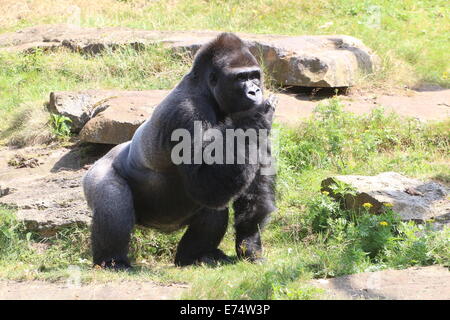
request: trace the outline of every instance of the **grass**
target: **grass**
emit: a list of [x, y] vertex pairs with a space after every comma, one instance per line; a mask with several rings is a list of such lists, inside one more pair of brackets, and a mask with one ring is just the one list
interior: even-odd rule
[[446, 0], [425, 0], [421, 1], [409, 0], [394, 1], [382, 0], [368, 0], [364, 1], [352, 0], [339, 1], [335, 0], [307, 1], [273, 0], [255, 0], [250, 2], [237, 0], [221, 1], [217, 0], [207, 1], [198, 0], [192, 1], [181, 0], [163, 1], [126, 1], [108, 0], [100, 2], [91, 2], [86, 0], [64, 1], [6, 1], [6, 13], [0, 23], [0, 32], [13, 31], [29, 26], [46, 23], [75, 23], [85, 27], [121, 26], [153, 30], [190, 30], [207, 29], [240, 32], [295, 35], [318, 34], [346, 34], [359, 38], [381, 56], [383, 63], [383, 70], [378, 77], [382, 80], [397, 84], [411, 84], [419, 82], [433, 82], [448, 87], [450, 83], [450, 66], [447, 54], [449, 50], [450, 11]]
[[[70, 266], [80, 267], [83, 282], [102, 282], [122, 279], [151, 280], [163, 283], [179, 282], [188, 283], [190, 287], [183, 297], [195, 299], [309, 299], [324, 298], [324, 292], [310, 285], [311, 279], [393, 268], [438, 264], [450, 266], [450, 230], [448, 226], [439, 231], [434, 230], [431, 221], [420, 225], [410, 222], [402, 222], [392, 210], [387, 207], [385, 213], [376, 216], [369, 214], [367, 208], [353, 211], [343, 209], [325, 193], [320, 193], [320, 181], [332, 174], [353, 173], [371, 174], [394, 169], [406, 175], [437, 179], [448, 184], [450, 136], [447, 123], [400, 122], [396, 116], [376, 110], [370, 115], [359, 116], [343, 111], [339, 98], [334, 98], [320, 106], [309, 120], [294, 128], [280, 128], [279, 173], [277, 192], [279, 210], [273, 216], [263, 235], [267, 262], [263, 264], [252, 264], [242, 261], [224, 265], [177, 268], [172, 265], [176, 245], [183, 231], [168, 235], [153, 231], [139, 228], [133, 234], [131, 255], [136, 267], [133, 272], [114, 272], [92, 269], [89, 248], [89, 231], [84, 228], [69, 228], [50, 238], [43, 238], [36, 234], [26, 232], [22, 224], [14, 219], [10, 210], [3, 209], [0, 213], [0, 278], [62, 280], [67, 279]], [[228, 254], [234, 256], [233, 230], [230, 226], [221, 247]]]

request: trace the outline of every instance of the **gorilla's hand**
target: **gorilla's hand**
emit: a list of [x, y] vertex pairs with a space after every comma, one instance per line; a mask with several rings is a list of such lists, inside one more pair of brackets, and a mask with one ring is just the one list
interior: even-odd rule
[[275, 95], [271, 95], [270, 97], [261, 104], [251, 109], [243, 111], [230, 114], [231, 119], [238, 127], [242, 127], [251, 128], [249, 127], [258, 128], [263, 128], [270, 129], [272, 124], [273, 112], [274, 114], [276, 103], [277, 105], [278, 100]]
[[271, 123], [272, 123], [273, 116], [275, 109], [275, 108], [278, 103], [278, 98], [274, 95], [270, 95], [268, 99], [264, 101], [263, 106], [264, 104], [265, 111], [265, 115], [267, 120]]
[[266, 106], [266, 108], [271, 109], [274, 111], [276, 106], [277, 106], [278, 102], [278, 98], [274, 95], [270, 95], [268, 99], [267, 100], [266, 99], [264, 103]]

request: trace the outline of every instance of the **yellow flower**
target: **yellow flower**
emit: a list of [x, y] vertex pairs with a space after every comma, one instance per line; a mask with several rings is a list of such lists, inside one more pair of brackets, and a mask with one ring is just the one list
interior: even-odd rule
[[449, 78], [448, 72], [443, 72], [442, 77], [445, 81], [446, 80]]
[[382, 226], [388, 226], [389, 225], [388, 222], [384, 221], [380, 221], [382, 222], [378, 223]]
[[362, 206], [367, 209], [369, 209], [373, 207], [373, 205], [372, 204], [367, 202], [368, 203], [364, 203]]
[[393, 204], [389, 203], [383, 203], [384, 206], [389, 208], [393, 207]]
[[322, 195], [323, 194], [327, 196], [329, 195], [329, 192], [327, 191], [322, 191]]

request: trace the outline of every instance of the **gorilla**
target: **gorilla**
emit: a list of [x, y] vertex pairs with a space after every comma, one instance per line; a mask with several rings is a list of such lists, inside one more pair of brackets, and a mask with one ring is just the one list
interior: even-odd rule
[[[107, 268], [122, 269], [131, 268], [128, 256], [130, 236], [135, 224], [156, 229], [166, 233], [188, 227], [178, 245], [175, 257], [175, 265], [182, 266], [204, 262], [208, 263], [230, 260], [218, 247], [227, 229], [230, 203], [234, 210], [235, 232], [235, 246], [238, 258], [254, 262], [262, 259], [261, 231], [269, 216], [275, 209], [275, 198], [274, 194], [275, 174], [263, 174], [263, 169], [269, 165], [259, 159], [252, 164], [246, 152], [243, 163], [210, 163], [190, 161], [175, 164], [171, 156], [176, 143], [171, 135], [175, 130], [181, 129], [195, 136], [194, 122], [200, 123], [203, 130], [213, 129], [222, 134], [227, 147], [235, 137], [226, 135], [228, 130], [247, 129], [270, 131], [275, 104], [275, 98], [264, 99], [262, 73], [258, 62], [241, 39], [232, 33], [222, 33], [212, 41], [202, 46], [195, 56], [192, 69], [160, 104], [155, 109], [151, 117], [140, 126], [130, 141], [117, 145], [91, 167], [83, 178], [83, 188], [87, 202], [93, 213], [91, 232], [93, 263]], [[256, 140], [244, 139], [244, 147], [248, 148]], [[232, 156], [236, 157], [240, 147], [234, 144]], [[200, 144], [200, 152], [204, 151], [207, 145], [203, 140]], [[268, 139], [258, 135], [259, 142]], [[271, 160], [270, 144], [267, 149]], [[189, 153], [183, 154], [184, 158], [189, 158]]]

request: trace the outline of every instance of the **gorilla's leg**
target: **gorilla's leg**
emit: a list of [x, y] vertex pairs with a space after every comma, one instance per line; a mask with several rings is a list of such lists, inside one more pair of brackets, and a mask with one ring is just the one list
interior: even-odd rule
[[216, 210], [204, 208], [197, 214], [192, 219], [186, 232], [183, 236], [178, 246], [175, 260], [175, 264], [179, 266], [184, 266], [199, 263], [209, 263], [224, 260], [228, 260], [228, 258], [218, 247], [226, 231], [228, 223], [228, 208], [221, 210]]
[[[131, 267], [127, 256], [129, 247], [130, 236], [135, 223], [133, 200], [131, 191], [125, 180], [114, 172], [112, 167], [107, 174], [100, 181], [89, 186], [89, 176], [86, 177], [87, 190], [89, 194], [87, 194], [88, 201], [90, 206], [93, 210], [93, 214], [91, 240], [94, 264], [109, 268], [120, 269], [125, 269]], [[95, 171], [91, 180], [95, 181]]]
[[276, 209], [274, 203], [274, 176], [263, 176], [259, 172], [245, 193], [234, 201], [233, 206], [235, 212], [236, 250], [238, 258], [247, 259], [252, 261], [263, 260], [262, 255], [261, 232], [264, 225], [268, 218], [268, 215]]

